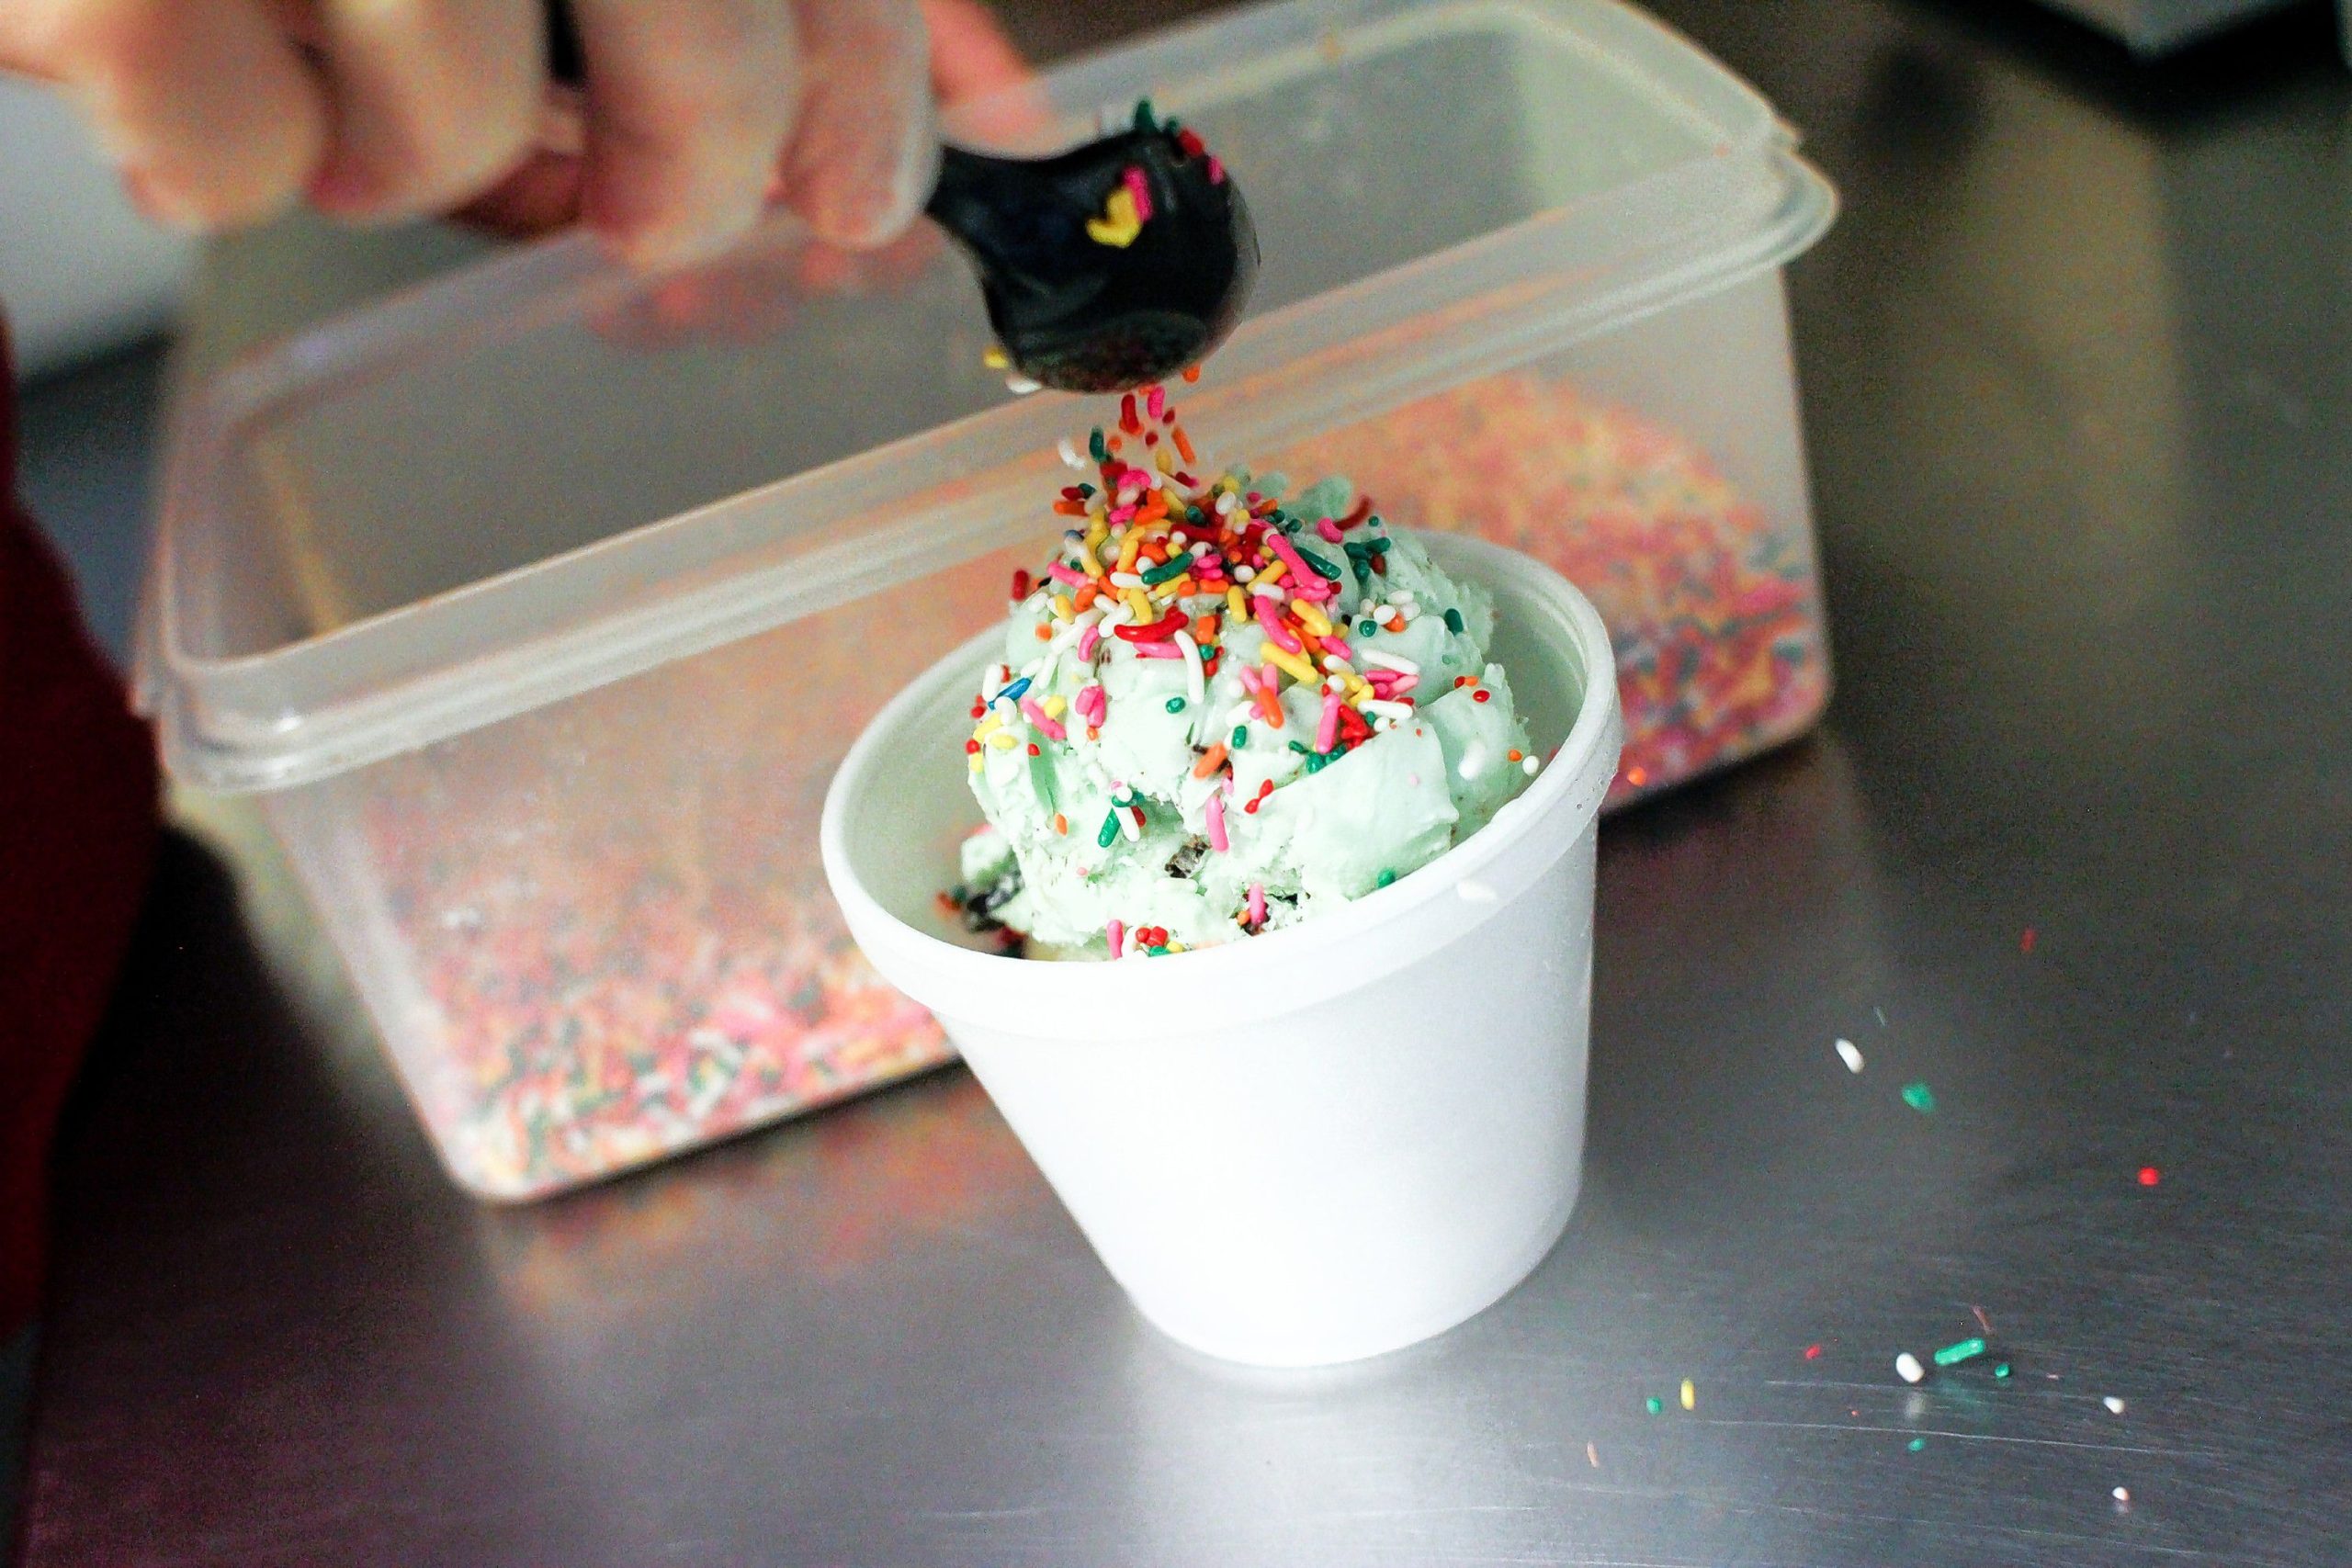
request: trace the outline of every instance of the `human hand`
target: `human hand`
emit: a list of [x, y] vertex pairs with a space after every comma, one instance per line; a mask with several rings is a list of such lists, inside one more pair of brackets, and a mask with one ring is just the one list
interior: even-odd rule
[[502, 229], [529, 232], [582, 220], [638, 265], [666, 266], [724, 248], [777, 198], [799, 211], [820, 238], [853, 248], [884, 243], [906, 227], [927, 194], [935, 155], [933, 95], [964, 96], [1020, 79], [1022, 64], [977, 0], [573, 0], [587, 77], [578, 93], [548, 84], [540, 0], [7, 0], [0, 6], [0, 65], [58, 84], [81, 101], [137, 200], [162, 220], [210, 230], [257, 221], [304, 197], [334, 216], [367, 222], [455, 209]]

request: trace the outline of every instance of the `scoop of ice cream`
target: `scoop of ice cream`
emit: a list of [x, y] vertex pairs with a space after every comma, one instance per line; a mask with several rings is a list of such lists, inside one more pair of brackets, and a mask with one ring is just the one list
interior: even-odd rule
[[1328, 479], [1283, 502], [1283, 480], [1235, 470], [1204, 479], [1162, 396], [1126, 400], [1120, 437], [1093, 436], [1100, 482], [1069, 486], [1057, 508], [1072, 523], [1041, 581], [1016, 581], [1003, 658], [983, 672], [967, 750], [972, 786], [989, 824], [965, 845], [965, 888], [992, 919], [1051, 946], [1119, 954], [1200, 946], [1295, 923], [1416, 870], [1486, 823], [1535, 769], [1503, 669], [1487, 657], [1495, 615], [1486, 594], [1438, 570], [1418, 541], [1386, 526], [1341, 479]]

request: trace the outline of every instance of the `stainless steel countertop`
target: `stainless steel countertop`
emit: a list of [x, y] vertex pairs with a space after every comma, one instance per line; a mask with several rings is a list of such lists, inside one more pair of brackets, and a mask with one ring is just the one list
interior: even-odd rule
[[[171, 848], [135, 968], [62, 1153], [58, 1259], [29, 1447], [26, 1561], [63, 1563], [1507, 1564], [2340, 1562], [2352, 1531], [2352, 1379], [2337, 1324], [2352, 1256], [2352, 97], [2321, 9], [2301, 9], [2144, 74], [2109, 47], [2019, 6], [1901, 0], [1669, 0], [1658, 6], [1773, 96], [1847, 197], [1847, 217], [1792, 277], [1841, 691], [1818, 739], [1611, 821], [1602, 834], [1589, 1181], [1566, 1242], [1526, 1286], [1463, 1329], [1403, 1354], [1324, 1374], [1245, 1372], [1190, 1357], [1136, 1320], [969, 1077], [957, 1071], [541, 1208], [478, 1208], [443, 1180], [269, 853], [227, 812]], [[1979, 1364], [1906, 1388], [1891, 1364], [1976, 1331], [1981, 1308], [2011, 1378]], [[1902, 1102], [1909, 1080], [1933, 1085], [1932, 1117]]]

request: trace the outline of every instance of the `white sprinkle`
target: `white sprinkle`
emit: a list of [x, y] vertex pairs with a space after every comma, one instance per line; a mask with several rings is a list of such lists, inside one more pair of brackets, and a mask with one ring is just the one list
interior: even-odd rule
[[1474, 741], [1464, 750], [1458, 767], [1459, 775], [1465, 781], [1474, 780], [1484, 772], [1488, 760], [1487, 750], [1483, 744]]
[[1473, 878], [1464, 878], [1457, 882], [1455, 888], [1458, 897], [1465, 902], [1484, 904], [1492, 904], [1498, 900], [1498, 893], [1489, 885]]
[[1108, 574], [1108, 581], [1113, 586], [1120, 588], [1139, 588], [1145, 586], [1139, 573], [1114, 571]]
[[1086, 465], [1070, 439], [1065, 435], [1057, 444], [1057, 452], [1064, 464], [1073, 469], [1084, 472]]
[[1865, 1064], [1864, 1054], [1849, 1040], [1839, 1037], [1835, 1043], [1836, 1051], [1849, 1071], [1857, 1075], [1863, 1071]]
[[1196, 725], [1198, 717], [1204, 708], [1204, 679], [1203, 664], [1197, 643], [1189, 631], [1179, 629], [1172, 635], [1186, 664], [1188, 704], [1192, 725]]
[[1399, 608], [1415, 602], [1415, 594], [1412, 590], [1400, 589], [1392, 592], [1385, 596], [1385, 602]]
[[1541, 764], [1539, 759], [1532, 753], [1523, 758], [1521, 765], [1523, 773], [1531, 778], [1538, 773]]
[[1374, 713], [1393, 719], [1401, 719], [1411, 715], [1412, 709], [1409, 704], [1374, 698], [1366, 698], [1359, 705], [1363, 711]]
[[2119, 1503], [2128, 1504], [2132, 1498], [2128, 1488], [2120, 1485], [2113, 1488], [2110, 1495], [2115, 1501]]
[[1898, 1355], [1894, 1361], [1895, 1371], [1905, 1382], [1917, 1384], [1925, 1376], [1924, 1368], [1916, 1356], [1906, 1351]]
[[1361, 650], [1363, 662], [1408, 675], [1419, 675], [1421, 667], [1414, 661], [1367, 646]]
[[2110, 1395], [2104, 1398], [2102, 1403], [2110, 1413], [2120, 1415], [2123, 1413], [2127, 1405], [2123, 1399]]
[[1255, 569], [1245, 564], [1236, 566], [1232, 574], [1236, 581], [1242, 584], [1248, 584], [1253, 581], [1256, 575]]
[[1005, 382], [1008, 391], [1016, 396], [1026, 396], [1041, 389], [1043, 384], [1024, 376], [1015, 374], [1007, 376]]

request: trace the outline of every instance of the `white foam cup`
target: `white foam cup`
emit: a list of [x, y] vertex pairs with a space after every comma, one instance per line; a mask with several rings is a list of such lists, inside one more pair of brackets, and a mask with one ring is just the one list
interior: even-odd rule
[[974, 684], [1002, 635], [992, 628], [931, 670], [877, 715], [842, 764], [826, 799], [821, 831], [824, 867], [855, 939], [882, 975], [933, 1011], [1137, 1311], [1172, 1338], [1219, 1359], [1283, 1367], [1335, 1363], [1393, 1350], [1444, 1331], [1497, 1301], [1535, 1268], [1561, 1234], [1579, 1190], [1588, 1053], [1596, 818], [1623, 739], [1611, 645], [1595, 610], [1565, 579], [1526, 556], [1462, 536], [1421, 536], [1440, 567], [1487, 588], [1499, 613], [1494, 647], [1544, 768], [1491, 823], [1425, 867], [1297, 927], [1179, 954], [1099, 964], [1035, 962], [974, 950], [935, 898], [957, 875], [956, 841], [979, 820], [961, 761]]

